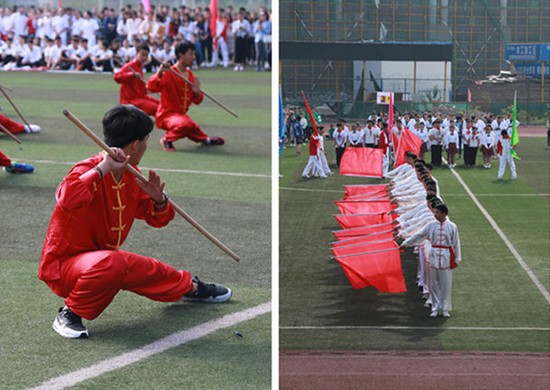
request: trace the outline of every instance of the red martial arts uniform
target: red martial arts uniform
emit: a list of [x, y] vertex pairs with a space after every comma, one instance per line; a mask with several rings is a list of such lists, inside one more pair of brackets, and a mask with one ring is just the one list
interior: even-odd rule
[[24, 125], [13, 121], [5, 116], [0, 114], [0, 124], [6, 128], [12, 133], [21, 133], [25, 131], [24, 129]]
[[0, 166], [5, 166], [9, 167], [11, 164], [11, 159], [0, 150]]
[[[195, 95], [190, 85], [179, 77], [170, 71], [165, 71], [159, 78], [156, 73], [148, 80], [147, 87], [151, 92], [161, 92], [160, 106], [157, 111], [156, 118], [156, 127], [166, 130], [164, 138], [167, 142], [172, 142], [182, 138], [187, 137], [193, 141], [198, 142], [206, 141], [208, 137], [200, 128], [198, 124], [190, 117], [186, 114], [191, 104], [200, 104], [203, 99], [203, 94]], [[187, 75], [182, 74], [175, 64], [170, 69], [185, 76], [192, 83], [195, 79], [191, 70], [187, 69]]]
[[152, 198], [139, 188], [133, 175], [126, 171], [118, 184], [111, 172], [102, 179], [94, 168], [104, 159], [98, 154], [75, 165], [59, 186], [56, 193], [56, 203], [44, 243], [38, 275], [55, 293], [65, 299], [65, 304], [77, 315], [89, 320], [96, 318], [110, 303], [114, 297], [121, 289], [130, 291], [157, 301], [168, 302], [176, 301], [192, 289], [191, 275], [186, 271], [180, 271], [153, 258], [120, 250], [135, 218], [142, 219], [154, 227], [163, 227], [174, 218], [174, 210], [169, 203], [162, 210], [155, 210]]
[[[148, 95], [143, 77], [142, 65], [139, 61], [135, 60], [124, 65], [114, 76], [114, 81], [121, 85], [120, 90], [120, 104], [131, 104], [139, 108], [149, 115], [155, 115], [159, 104], [158, 100]], [[141, 79], [136, 78], [132, 69], [141, 76]]]

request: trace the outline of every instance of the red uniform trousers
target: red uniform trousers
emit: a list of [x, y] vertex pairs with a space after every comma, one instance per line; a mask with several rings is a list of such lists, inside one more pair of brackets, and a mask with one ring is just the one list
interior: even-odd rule
[[15, 122], [3, 115], [0, 115], [0, 124], [6, 128], [12, 133], [20, 133], [24, 132], [24, 125], [23, 125], [19, 123]]
[[157, 127], [167, 130], [164, 137], [167, 142], [172, 142], [186, 137], [195, 142], [202, 142], [207, 140], [208, 135], [201, 130], [199, 126], [191, 117], [186, 114], [181, 114], [173, 113], [157, 120]]
[[120, 103], [125, 104], [131, 104], [140, 109], [150, 116], [154, 116], [156, 113], [159, 104], [158, 100], [154, 98], [149, 96], [144, 96], [146, 97], [132, 99], [132, 100]]
[[0, 166], [10, 166], [11, 164], [11, 159], [0, 150]]
[[100, 250], [80, 254], [63, 261], [61, 267], [61, 280], [51, 283], [51, 287], [59, 295], [65, 298], [65, 304], [76, 314], [88, 320], [92, 320], [101, 314], [120, 290], [130, 291], [156, 301], [165, 302], [172, 302], [177, 301], [193, 287], [190, 273], [183, 270], [179, 271], [172, 267], [153, 258], [139, 255], [124, 251]]

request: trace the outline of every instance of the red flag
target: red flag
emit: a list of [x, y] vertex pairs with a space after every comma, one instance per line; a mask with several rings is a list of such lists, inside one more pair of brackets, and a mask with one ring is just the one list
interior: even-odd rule
[[403, 128], [396, 154], [395, 159], [394, 168], [406, 163], [406, 152], [411, 152], [417, 155], [420, 153], [422, 142], [414, 133], [410, 131], [407, 128]]
[[[211, 17], [209, 27], [213, 38], [216, 36], [217, 31], [218, 9], [218, 1], [216, 0], [210, 0], [210, 4], [209, 6]], [[217, 49], [217, 39], [213, 39], [213, 43], [215, 49]]]
[[372, 214], [345, 214], [335, 215], [337, 222], [345, 229], [353, 228], [355, 227], [375, 225], [388, 222], [392, 222], [391, 216], [384, 213], [376, 213]]
[[378, 232], [370, 233], [365, 235], [348, 238], [346, 237], [338, 241], [331, 243], [332, 247], [339, 247], [357, 244], [378, 241], [390, 239], [393, 239], [393, 229], [391, 228], [386, 230]]
[[332, 251], [335, 257], [341, 257], [349, 255], [362, 254], [360, 253], [370, 252], [378, 250], [394, 248], [397, 246], [395, 242], [392, 237], [385, 240], [367, 242], [345, 246], [333, 247]]
[[344, 199], [352, 198], [358, 196], [363, 195], [377, 197], [384, 195], [387, 195], [387, 184], [380, 184], [378, 185], [348, 185], [344, 186], [345, 192]]
[[393, 130], [392, 132], [394, 121], [394, 96], [393, 91], [392, 93], [390, 89], [390, 98], [388, 110], [388, 131], [391, 138], [391, 134], [392, 136]]
[[335, 202], [340, 211], [341, 214], [362, 214], [381, 213], [385, 213], [391, 211], [395, 208], [395, 205], [391, 204], [389, 200], [385, 201], [337, 201]]
[[396, 132], [392, 132], [391, 134], [391, 138], [393, 147], [394, 154], [398, 149], [399, 141], [399, 137], [394, 133]]
[[311, 123], [313, 128], [313, 135], [316, 136], [318, 135], [318, 131], [316, 122], [309, 105], [305, 95], [303, 91], [302, 90], [303, 101], [304, 99], [304, 104], [310, 118]]
[[347, 238], [367, 235], [380, 232], [385, 230], [392, 229], [393, 225], [391, 221], [381, 223], [368, 226], [361, 226], [353, 228], [347, 228], [342, 230], [334, 231], [332, 232], [335, 237], [339, 240]]
[[340, 168], [340, 174], [347, 176], [357, 176], [366, 177], [383, 178], [383, 171], [382, 167], [383, 157], [383, 149], [347, 147], [341, 159]]
[[406, 291], [405, 284], [401, 267], [400, 252], [397, 248], [386, 250], [376, 251], [355, 256], [339, 257], [336, 258], [354, 289], [358, 289], [373, 286], [380, 292], [399, 293]]

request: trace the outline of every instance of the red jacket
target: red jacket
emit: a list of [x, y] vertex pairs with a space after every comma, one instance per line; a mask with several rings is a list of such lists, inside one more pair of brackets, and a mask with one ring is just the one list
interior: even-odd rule
[[[196, 96], [188, 83], [170, 71], [166, 71], [159, 77], [157, 73], [151, 77], [147, 83], [147, 87], [151, 92], [161, 92], [160, 104], [157, 111], [156, 116], [157, 126], [159, 121], [174, 114], [186, 114], [191, 104], [200, 104], [204, 98], [202, 92]], [[191, 70], [187, 69], [187, 79], [192, 82], [195, 80], [194, 76]], [[171, 69], [178, 73], [183, 75], [175, 64]]]
[[100, 250], [118, 250], [126, 238], [135, 219], [142, 219], [154, 227], [163, 227], [176, 215], [170, 203], [162, 210], [155, 210], [152, 198], [141, 190], [136, 183], [136, 178], [127, 170], [118, 184], [112, 173], [107, 174], [101, 181], [98, 174], [93, 168], [103, 160], [102, 154], [98, 154], [75, 165], [58, 187], [56, 193], [56, 202], [44, 243], [39, 268], [38, 277], [52, 287], [56, 291], [54, 282], [60, 278], [61, 265], [64, 260], [82, 253]]
[[[142, 98], [147, 95], [145, 83], [143, 80], [143, 74], [142, 65], [136, 59], [124, 65], [114, 76], [114, 81], [121, 85], [120, 90], [120, 104], [127, 104], [132, 103], [132, 100], [138, 98]], [[141, 75], [142, 80], [136, 78], [132, 69], [137, 73]]]

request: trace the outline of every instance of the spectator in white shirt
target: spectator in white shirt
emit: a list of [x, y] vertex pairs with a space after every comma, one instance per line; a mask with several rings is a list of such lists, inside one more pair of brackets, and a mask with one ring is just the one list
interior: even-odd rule
[[93, 16], [91, 11], [86, 11], [84, 15], [84, 20], [81, 27], [82, 29], [82, 34], [81, 36], [87, 40], [89, 47], [94, 47], [96, 44], [96, 34], [99, 29], [99, 25], [96, 20], [91, 16]]
[[49, 69], [53, 69], [57, 66], [61, 56], [61, 48], [56, 45], [54, 39], [48, 37], [44, 39], [47, 41], [47, 45], [44, 51], [44, 56], [45, 66]]
[[52, 19], [52, 25], [55, 36], [60, 36], [63, 46], [67, 45], [68, 40], [67, 35], [69, 31], [69, 20], [63, 8], [60, 7], [57, 12], [57, 13]]
[[21, 62], [21, 66], [29, 66], [32, 68], [39, 67], [44, 65], [42, 49], [40, 47], [39, 38], [29, 38], [27, 43], [24, 47], [22, 54]]

